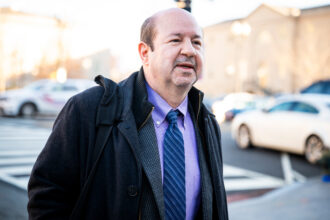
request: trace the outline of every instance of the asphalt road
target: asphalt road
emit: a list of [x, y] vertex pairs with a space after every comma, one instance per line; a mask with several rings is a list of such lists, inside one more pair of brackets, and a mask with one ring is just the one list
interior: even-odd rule
[[16, 187], [6, 182], [0, 180], [0, 219], [3, 220], [13, 220], [28, 219], [27, 208], [26, 208], [28, 200], [27, 194], [26, 191]]

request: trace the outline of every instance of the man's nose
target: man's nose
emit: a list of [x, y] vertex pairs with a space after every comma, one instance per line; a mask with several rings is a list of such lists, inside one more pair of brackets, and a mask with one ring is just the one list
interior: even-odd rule
[[193, 44], [190, 39], [188, 40], [184, 40], [182, 45], [181, 54], [188, 56], [186, 57], [191, 57], [196, 55], [196, 49], [195, 49]]

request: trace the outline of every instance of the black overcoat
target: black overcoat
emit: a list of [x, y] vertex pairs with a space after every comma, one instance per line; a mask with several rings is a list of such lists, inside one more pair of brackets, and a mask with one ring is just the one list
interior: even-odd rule
[[[121, 118], [116, 123], [108, 140], [82, 211], [83, 219], [137, 219], [140, 214], [141, 195], [144, 179], [143, 170], [139, 156], [139, 148], [138, 131], [145, 123], [152, 111], [152, 106], [147, 100], [147, 95], [144, 83], [143, 69], [119, 84], [120, 89], [116, 89], [113, 94], [109, 94], [107, 86], [107, 79], [102, 79], [104, 85], [91, 88], [71, 98], [67, 103], [55, 121], [52, 132], [44, 148], [40, 154], [33, 168], [28, 186], [28, 193], [29, 197], [28, 208], [30, 219], [68, 219], [89, 173], [93, 163], [91, 156], [95, 143], [97, 127], [110, 125], [109, 116], [117, 111], [111, 105], [111, 100], [120, 99], [122, 110]], [[205, 107], [202, 103], [202, 93], [193, 87], [188, 96], [199, 128], [208, 166], [210, 170], [213, 193], [213, 219], [228, 219], [226, 195], [223, 180], [223, 168], [221, 148], [221, 137], [219, 127], [214, 117]], [[163, 210], [158, 210], [159, 218], [163, 219]]]

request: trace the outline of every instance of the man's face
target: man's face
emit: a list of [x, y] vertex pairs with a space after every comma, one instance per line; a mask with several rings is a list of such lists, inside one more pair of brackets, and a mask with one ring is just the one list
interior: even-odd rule
[[171, 89], [175, 87], [189, 90], [194, 83], [195, 83], [202, 72], [203, 66], [203, 57], [204, 47], [202, 37], [202, 31], [191, 16], [185, 13], [175, 11], [158, 17], [155, 19], [155, 28], [156, 34], [153, 43], [154, 49], [153, 51], [149, 50], [149, 59], [150, 71], [157, 83], [164, 88]]

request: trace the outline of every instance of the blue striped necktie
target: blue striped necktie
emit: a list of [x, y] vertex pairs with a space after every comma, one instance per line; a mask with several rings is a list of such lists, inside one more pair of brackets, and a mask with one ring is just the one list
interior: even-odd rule
[[182, 134], [179, 129], [177, 124], [178, 110], [174, 111], [172, 110], [167, 114], [166, 118], [169, 124], [164, 137], [164, 148], [163, 152], [164, 168], [164, 175], [163, 186], [164, 192], [165, 214], [165, 220], [182, 220], [186, 218], [186, 200], [185, 177], [185, 163], [184, 146], [184, 142]]

